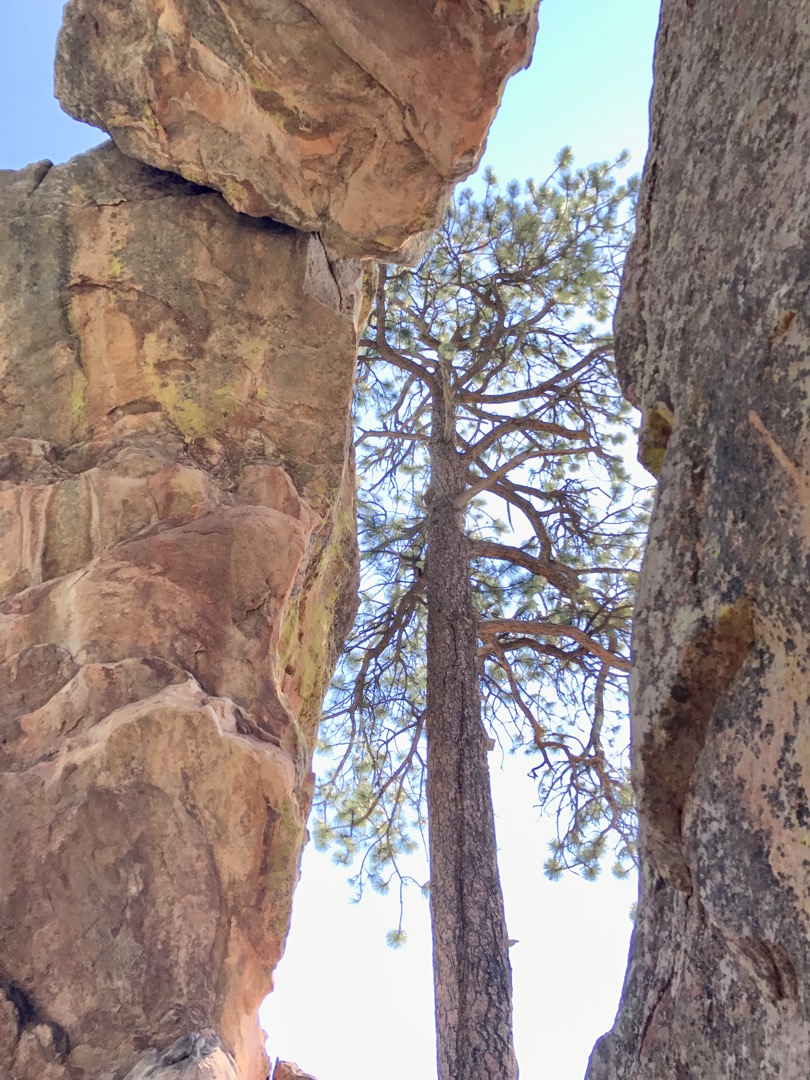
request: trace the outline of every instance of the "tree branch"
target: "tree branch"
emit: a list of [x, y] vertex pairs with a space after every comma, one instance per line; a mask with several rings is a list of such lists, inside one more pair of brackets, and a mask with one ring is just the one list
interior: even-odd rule
[[475, 391], [460, 391], [458, 396], [462, 402], [471, 401], [483, 404], [498, 404], [519, 401], [539, 396], [558, 385], [562, 381], [577, 374], [589, 366], [595, 359], [612, 351], [612, 346], [602, 345], [591, 351], [573, 366], [562, 370], [556, 375], [540, 384], [521, 390], [497, 394], [486, 394]]
[[362, 432], [361, 437], [355, 441], [355, 447], [359, 446], [368, 438], [376, 437], [399, 441], [414, 441], [429, 442], [429, 438], [426, 434], [416, 433], [410, 433], [399, 431], [375, 430], [366, 430]]
[[389, 345], [385, 335], [386, 325], [386, 304], [385, 285], [388, 269], [381, 265], [377, 289], [375, 318], [376, 326], [376, 336], [374, 340], [364, 339], [360, 344], [367, 347], [376, 348], [383, 359], [398, 368], [407, 372], [422, 381], [435, 391], [437, 387], [436, 382], [432, 374], [425, 368]]
[[[475, 444], [471, 445], [465, 456], [469, 462], [476, 460], [482, 453], [508, 434], [515, 432], [532, 432], [537, 431], [576, 441], [587, 441], [590, 437], [590, 433], [584, 429], [569, 429], [561, 425], [546, 421], [536, 420], [526, 416], [515, 416], [493, 428]], [[555, 454], [560, 452], [555, 450]]]
[[[485, 477], [478, 480], [455, 500], [454, 507], [460, 509], [480, 492], [497, 488], [511, 470], [531, 458], [558, 457], [590, 452], [595, 447], [589, 446], [561, 449], [534, 449], [525, 451], [511, 459], [498, 469], [488, 473]], [[483, 467], [479, 461], [479, 467]]]
[[470, 543], [470, 555], [474, 556], [506, 561], [524, 568], [534, 574], [547, 580], [564, 594], [571, 597], [580, 589], [577, 572], [554, 560], [540, 558], [520, 548], [487, 540], [473, 539]]
[[572, 626], [534, 620], [510, 619], [488, 619], [478, 622], [479, 635], [485, 640], [499, 634], [510, 633], [539, 636], [566, 637], [583, 646], [589, 652], [608, 666], [624, 672], [630, 672], [630, 662], [607, 649], [596, 640], [577, 628]]
[[511, 459], [498, 469], [475, 483], [455, 499], [453, 505], [455, 509], [460, 510], [479, 493], [490, 488], [505, 476], [511, 470], [532, 457], [539, 456], [541, 452], [534, 450], [527, 450]]

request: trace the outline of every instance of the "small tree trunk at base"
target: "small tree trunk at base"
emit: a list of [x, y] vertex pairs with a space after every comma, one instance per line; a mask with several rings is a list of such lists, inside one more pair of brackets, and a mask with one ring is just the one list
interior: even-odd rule
[[487, 738], [482, 724], [475, 622], [471, 591], [468, 543], [464, 529], [464, 512], [455, 509], [452, 502], [465, 488], [465, 467], [452, 442], [442, 437], [440, 410], [436, 408], [431, 446], [431, 498], [428, 510], [427, 781], [431, 874], [431, 906], [439, 1080], [516, 1080], [518, 1073], [512, 1037], [512, 990], [502, 892], [498, 873], [494, 818], [490, 787]]

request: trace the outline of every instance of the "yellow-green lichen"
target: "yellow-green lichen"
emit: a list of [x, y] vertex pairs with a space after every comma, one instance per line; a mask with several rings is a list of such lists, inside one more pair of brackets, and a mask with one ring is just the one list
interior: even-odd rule
[[663, 466], [666, 447], [674, 427], [675, 418], [673, 410], [664, 402], [656, 402], [644, 411], [639, 447], [639, 460], [648, 471], [658, 479]]
[[142, 113], [141, 120], [155, 135], [161, 128], [158, 122], [155, 114], [152, 108], [148, 105], [146, 105]]
[[368, 321], [375, 301], [379, 277], [379, 272], [377, 264], [368, 260], [363, 266], [361, 281], [360, 299], [356, 319], [356, 327], [358, 334], [362, 333]]
[[177, 165], [178, 170], [183, 177], [185, 179], [200, 186], [210, 186], [210, 177], [203, 169], [186, 162]]
[[[255, 377], [259, 377], [263, 370], [267, 354], [267, 346], [263, 342], [257, 341], [247, 341], [240, 346], [239, 358]], [[263, 389], [266, 397], [266, 388], [261, 387], [257, 395], [261, 398]]]
[[199, 470], [182, 468], [173, 475], [169, 485], [171, 496], [171, 511], [173, 515], [181, 517], [199, 510], [206, 503], [205, 476]]
[[222, 178], [220, 181], [220, 187], [223, 195], [226, 200], [231, 206], [238, 207], [247, 203], [250, 197], [247, 188], [241, 183], [231, 178]]
[[129, 128], [135, 135], [143, 125], [149, 127], [151, 126], [143, 116], [139, 117], [132, 115], [122, 107], [119, 107], [119, 111], [106, 116], [104, 126], [107, 130], [114, 129], [125, 131]]
[[351, 573], [351, 568], [346, 558], [347, 545], [353, 545], [356, 527], [353, 507], [340, 509], [332, 533], [313, 579], [305, 585], [301, 592], [285, 613], [280, 633], [279, 650], [281, 671], [292, 671], [298, 694], [302, 700], [299, 721], [303, 730], [311, 735], [320, 721], [322, 703], [335, 663], [335, 619]]
[[86, 409], [87, 379], [81, 368], [77, 364], [73, 370], [71, 378], [70, 404], [71, 432], [75, 436], [81, 433], [85, 423]]
[[291, 898], [297, 877], [300, 853], [303, 846], [304, 826], [298, 807], [292, 799], [284, 798], [276, 809], [277, 816], [275, 821], [267, 855], [265, 887], [266, 895], [283, 902], [274, 904], [274, 922], [277, 914], [278, 924], [274, 929], [286, 937], [287, 927], [287, 915], [282, 898]]
[[188, 441], [212, 435], [223, 429], [239, 407], [240, 398], [237, 386], [222, 386], [212, 391], [190, 379], [183, 388], [177, 378], [171, 379], [158, 370], [163, 356], [163, 346], [157, 335], [150, 333], [145, 335], [143, 347], [144, 380], [148, 388], [150, 396], [160, 404], [173, 424]]
[[718, 608], [715, 621], [715, 635], [724, 649], [730, 649], [736, 652], [744, 653], [753, 645], [755, 638], [753, 616], [753, 610], [751, 602], [747, 596], [741, 596], [732, 603], [723, 603]]
[[262, 93], [273, 94], [277, 96], [277, 92], [265, 81], [260, 78], [251, 68], [246, 67], [242, 73], [246, 83], [251, 89]]

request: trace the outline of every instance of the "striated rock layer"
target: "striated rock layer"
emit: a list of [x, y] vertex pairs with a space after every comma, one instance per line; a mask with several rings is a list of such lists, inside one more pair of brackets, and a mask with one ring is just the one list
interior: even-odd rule
[[537, 0], [224, 0], [69, 0], [57, 55], [57, 94], [69, 114], [107, 130], [124, 153], [221, 191], [232, 206], [250, 215], [267, 215], [303, 230], [320, 230], [327, 242], [349, 254], [397, 260], [415, 259], [428, 232], [439, 222], [453, 185], [475, 169], [507, 78], [528, 63], [535, 33]]
[[45, 163], [0, 176], [0, 822], [0, 1078], [17, 1080], [263, 1079], [267, 1071], [255, 1015], [285, 942], [312, 787], [310, 764], [319, 710], [335, 642], [348, 626], [355, 592], [355, 549], [349, 418], [362, 278], [359, 264], [332, 256], [317, 237], [236, 214], [218, 195], [130, 160], [109, 144], [58, 168]]
[[642, 826], [643, 866], [640, 910], [622, 1002], [614, 1030], [596, 1045], [588, 1080], [806, 1080], [810, 1066], [810, 589], [810, 274], [810, 20], [806, 0], [712, 4], [664, 0], [656, 57], [651, 143], [640, 202], [639, 230], [627, 268], [617, 324], [619, 362], [627, 393], [644, 411], [641, 456], [661, 480], [637, 605], [632, 703], [633, 759]]

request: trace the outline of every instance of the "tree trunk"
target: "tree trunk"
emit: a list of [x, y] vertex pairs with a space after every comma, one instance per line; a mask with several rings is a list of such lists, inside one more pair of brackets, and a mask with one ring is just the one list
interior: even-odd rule
[[436, 408], [431, 446], [431, 496], [428, 511], [427, 595], [428, 599], [427, 692], [427, 782], [431, 875], [431, 907], [439, 1080], [515, 1080], [518, 1074], [512, 1035], [512, 990], [502, 892], [498, 873], [494, 818], [489, 779], [487, 736], [482, 724], [475, 624], [471, 588], [468, 543], [464, 529], [465, 512], [454, 509], [454, 501], [465, 488], [465, 467], [452, 442], [444, 437], [443, 417]]

